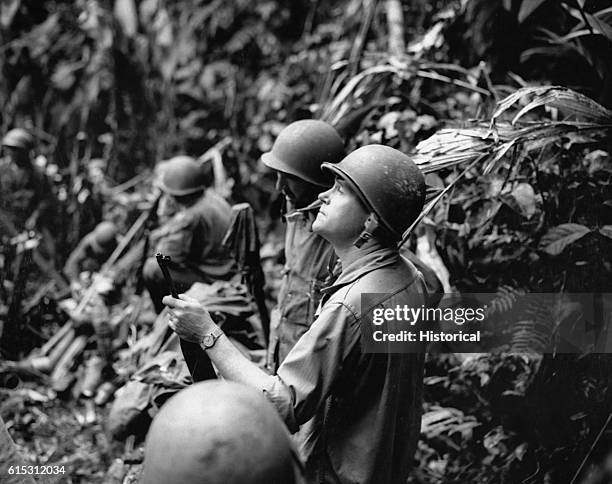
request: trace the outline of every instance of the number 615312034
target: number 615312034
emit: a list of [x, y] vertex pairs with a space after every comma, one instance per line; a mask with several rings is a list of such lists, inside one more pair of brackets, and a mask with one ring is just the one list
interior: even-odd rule
[[8, 466], [7, 471], [9, 475], [52, 475], [65, 474], [65, 469], [63, 465], [45, 465], [41, 466], [21, 465]]

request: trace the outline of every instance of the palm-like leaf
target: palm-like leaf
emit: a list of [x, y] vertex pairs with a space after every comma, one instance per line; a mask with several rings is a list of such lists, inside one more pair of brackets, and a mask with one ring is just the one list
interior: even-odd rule
[[[442, 129], [416, 146], [416, 161], [427, 174], [473, 160], [480, 156], [488, 154], [488, 161], [501, 159], [512, 146], [519, 146], [528, 152], [558, 141], [564, 137], [577, 133], [585, 134], [585, 138], [594, 140], [606, 135], [606, 131], [612, 126], [612, 112], [589, 98], [566, 88], [558, 87], [530, 87], [520, 89], [499, 102], [489, 124], [479, 123], [468, 129]], [[528, 112], [540, 106], [554, 107], [562, 111], [568, 119], [575, 118], [579, 120], [555, 121], [548, 121], [518, 124], [518, 120]], [[498, 122], [520, 99], [533, 95], [533, 99], [515, 115], [511, 123]]]
[[[452, 185], [456, 184], [470, 169], [480, 166], [482, 173], [487, 173], [495, 169], [498, 162], [505, 157], [512, 148], [528, 153], [558, 142], [565, 138], [576, 138], [576, 134], [580, 134], [579, 142], [596, 141], [607, 135], [608, 130], [612, 127], [612, 112], [589, 98], [570, 89], [554, 86], [522, 88], [500, 101], [489, 123], [478, 123], [469, 128], [457, 129], [442, 129], [429, 138], [418, 144], [416, 148], [415, 161], [426, 174], [469, 163], [468, 167], [437, 197], [428, 203], [423, 213], [428, 213]], [[530, 111], [541, 106], [553, 107], [561, 110], [568, 120], [519, 123], [519, 119]], [[499, 119], [510, 111], [513, 106], [526, 97], [533, 97], [513, 118], [512, 123], [500, 122]], [[405, 232], [403, 240], [407, 238], [422, 217]]]

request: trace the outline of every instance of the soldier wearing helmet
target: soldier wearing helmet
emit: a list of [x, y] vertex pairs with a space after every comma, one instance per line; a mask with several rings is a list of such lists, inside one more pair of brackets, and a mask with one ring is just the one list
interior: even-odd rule
[[153, 421], [146, 439], [142, 484], [166, 484], [170, 483], [193, 484], [295, 484], [294, 460], [289, 434], [275, 410], [262, 394], [251, 388], [231, 382], [208, 381], [196, 384], [180, 392], [164, 405]]
[[17, 232], [38, 228], [42, 225], [52, 223], [54, 203], [54, 197], [51, 186], [45, 175], [33, 164], [30, 155], [34, 145], [34, 137], [24, 129], [17, 128], [8, 131], [2, 139], [2, 149], [5, 157], [0, 161], [0, 211], [2, 216], [0, 224], [0, 234], [13, 235]]
[[285, 242], [285, 265], [276, 308], [272, 314], [270, 338], [267, 362], [268, 370], [273, 374], [299, 338], [308, 330], [314, 319], [314, 314], [321, 298], [321, 289], [336, 259], [333, 249], [327, 241], [310, 229], [318, 209], [308, 207], [316, 201], [317, 194], [331, 186], [334, 178], [321, 170], [322, 163], [338, 163], [345, 155], [343, 143], [335, 129], [323, 121], [313, 120], [300, 120], [289, 125], [281, 131], [270, 152], [261, 155], [263, 163], [277, 172], [277, 189], [284, 194], [287, 206]]
[[[221, 245], [231, 219], [231, 207], [226, 201], [209, 188], [210, 182], [195, 159], [187, 156], [178, 156], [166, 162], [159, 185], [163, 194], [160, 204], [176, 205], [176, 213], [166, 222], [151, 234], [151, 244], [155, 251], [171, 257], [170, 272], [179, 290], [185, 290], [195, 282], [211, 283], [216, 280], [227, 280], [235, 274], [235, 263], [229, 252]], [[151, 257], [145, 263], [143, 270], [144, 281], [153, 301], [156, 310], [160, 312], [163, 308], [161, 302], [162, 296], [168, 293], [168, 288], [155, 258]]]
[[64, 267], [64, 272], [71, 282], [73, 288], [77, 285], [81, 278], [82, 272], [93, 273], [99, 271], [116, 247], [118, 231], [116, 226], [111, 222], [105, 221], [98, 224], [94, 230], [85, 236], [71, 253]]
[[[337, 164], [324, 164], [323, 168], [335, 177], [334, 187], [318, 195], [322, 205], [312, 226], [313, 230], [331, 243], [341, 262], [342, 272], [332, 285], [323, 289], [323, 299], [316, 318], [309, 329], [297, 342], [273, 377], [258, 369], [238, 352], [200, 304], [184, 295], [177, 299], [167, 296], [163, 301], [170, 309], [170, 326], [180, 337], [200, 344], [225, 379], [250, 385], [262, 391], [274, 405], [295, 437], [305, 468], [306, 482], [398, 483], [406, 481], [418, 438], [420, 426], [424, 349], [420, 343], [407, 343], [402, 352], [366, 353], [361, 346], [361, 324], [371, 324], [373, 310], [403, 307], [420, 307], [426, 304], [427, 290], [423, 277], [413, 264], [400, 256], [397, 241], [422, 210], [425, 196], [424, 176], [410, 158], [397, 150], [381, 145], [368, 145], [353, 152]], [[367, 306], [361, 306], [364, 292], [371, 295]]]

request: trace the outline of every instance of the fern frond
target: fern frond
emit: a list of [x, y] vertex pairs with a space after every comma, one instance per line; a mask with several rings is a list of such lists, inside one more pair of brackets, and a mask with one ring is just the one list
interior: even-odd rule
[[511, 348], [513, 352], [522, 353], [542, 353], [550, 350], [556, 319], [554, 313], [554, 306], [553, 301], [557, 295], [531, 295], [526, 302], [524, 319], [515, 324], [512, 333], [512, 337]]
[[516, 323], [513, 329], [511, 344], [511, 352], [516, 353], [542, 353], [549, 349], [551, 340], [551, 326], [547, 321], [525, 320]]
[[487, 316], [504, 313], [509, 311], [514, 307], [517, 300], [526, 294], [525, 290], [506, 285], [502, 285], [497, 290], [495, 298], [488, 303], [487, 308]]

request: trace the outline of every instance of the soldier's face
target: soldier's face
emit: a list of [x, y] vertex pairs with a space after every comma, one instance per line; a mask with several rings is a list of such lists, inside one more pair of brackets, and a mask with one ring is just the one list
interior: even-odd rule
[[174, 197], [173, 197], [165, 193], [161, 197], [159, 203], [157, 211], [157, 215], [160, 220], [164, 221], [172, 217], [176, 213], [178, 212], [180, 208], [177, 203]]
[[352, 244], [362, 231], [368, 212], [357, 196], [343, 180], [336, 178], [334, 186], [330, 189], [317, 196], [323, 203], [312, 225], [312, 230], [334, 244]]
[[302, 180], [295, 176], [277, 171], [277, 176], [276, 189], [284, 194], [285, 197], [297, 208], [301, 208], [305, 207], [314, 201], [321, 188]]

